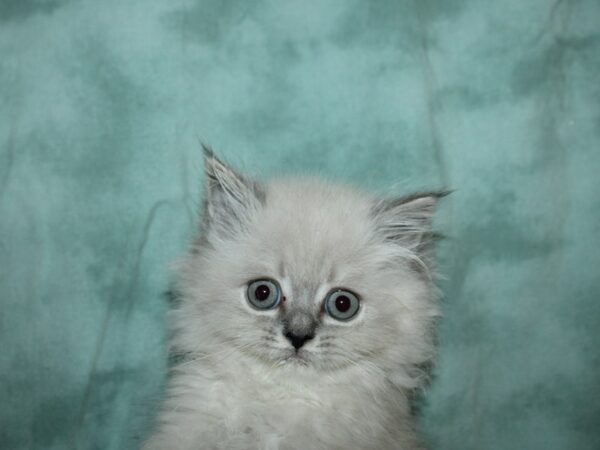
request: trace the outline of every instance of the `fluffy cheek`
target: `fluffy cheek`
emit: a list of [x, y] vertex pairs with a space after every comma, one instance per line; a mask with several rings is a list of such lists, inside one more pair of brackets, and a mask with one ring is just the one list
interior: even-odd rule
[[363, 322], [358, 324], [352, 334], [352, 338], [349, 342], [352, 346], [351, 351], [362, 360], [369, 361], [376, 361], [381, 362], [381, 356], [387, 353], [390, 346], [394, 345], [398, 338], [395, 326], [393, 313], [390, 308], [372, 302], [365, 310], [365, 316]]
[[307, 350], [313, 352], [318, 365], [330, 369], [338, 369], [350, 366], [355, 366], [360, 363], [372, 359], [381, 347], [375, 334], [378, 329], [376, 311], [369, 311], [370, 307], [363, 307], [359, 317], [350, 321], [342, 323], [336, 322], [332, 319], [325, 319], [317, 332], [317, 338], [307, 346]]
[[254, 346], [258, 347], [264, 334], [264, 320], [252, 313], [244, 303], [245, 298], [243, 287], [236, 285], [236, 281], [222, 278], [216, 282], [203, 279], [194, 280], [193, 288], [187, 292], [188, 301], [183, 304], [180, 309], [175, 312], [175, 319], [180, 332], [179, 338], [185, 350], [207, 352], [225, 352], [229, 349], [242, 348]]
[[259, 349], [262, 344], [263, 346], [270, 327], [271, 318], [266, 315], [262, 315], [254, 314], [245, 307], [245, 305], [240, 305], [238, 300], [235, 304], [228, 307], [226, 317], [222, 317], [220, 322], [217, 327], [218, 329], [217, 333], [226, 341], [237, 347], [243, 347]]
[[245, 300], [239, 300], [228, 308], [229, 312], [228, 317], [221, 322], [219, 328], [220, 339], [227, 342], [232, 348], [236, 348], [240, 350], [244, 353], [258, 358], [258, 359], [270, 361], [276, 359], [277, 348], [281, 347], [283, 338], [277, 317], [276, 311], [254, 312], [245, 304]]
[[398, 293], [391, 290], [379, 290], [373, 289], [370, 297], [364, 299], [361, 315], [355, 321], [339, 326], [331, 326], [329, 331], [325, 332], [325, 339], [329, 339], [326, 350], [331, 349], [330, 356], [332, 361], [339, 356], [369, 367], [389, 368], [403, 362], [407, 354], [401, 350], [413, 345], [415, 336], [422, 327], [420, 323], [419, 312], [411, 311], [398, 297]]

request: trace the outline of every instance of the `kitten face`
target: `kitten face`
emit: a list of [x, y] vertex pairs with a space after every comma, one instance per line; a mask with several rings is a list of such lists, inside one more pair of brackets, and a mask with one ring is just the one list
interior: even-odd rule
[[192, 353], [233, 352], [274, 369], [326, 372], [340, 371], [350, 367], [382, 371], [406, 367], [405, 384], [410, 382], [410, 368], [429, 359], [431, 352], [430, 325], [437, 312], [433, 299], [425, 252], [431, 217], [438, 195], [432, 194], [391, 201], [382, 201], [348, 188], [335, 186], [314, 180], [278, 180], [262, 186], [237, 174], [208, 152], [206, 158], [208, 184], [203, 231], [195, 249], [183, 265], [182, 289], [184, 301], [178, 313], [179, 348]]

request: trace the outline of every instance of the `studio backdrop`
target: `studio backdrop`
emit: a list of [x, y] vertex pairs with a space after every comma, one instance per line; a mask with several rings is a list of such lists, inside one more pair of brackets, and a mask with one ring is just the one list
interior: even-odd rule
[[428, 388], [415, 404], [421, 428], [433, 450], [600, 449], [600, 298], [600, 3], [596, 0], [390, 0], [386, 1], [106, 0], [1, 0], [0, 17], [0, 449], [137, 449], [151, 423], [167, 376], [166, 292], [172, 277], [171, 264], [183, 253], [199, 221], [203, 177], [200, 141], [211, 145], [223, 160], [245, 172], [260, 177], [313, 173], [379, 193], [400, 194], [417, 189], [453, 188], [455, 192], [442, 203], [435, 226], [447, 236], [438, 251], [443, 316], [438, 335], [440, 349]]

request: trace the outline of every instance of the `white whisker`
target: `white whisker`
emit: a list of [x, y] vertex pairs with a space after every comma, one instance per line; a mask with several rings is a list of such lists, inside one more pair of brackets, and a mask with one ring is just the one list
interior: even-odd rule
[[175, 366], [175, 370], [180, 368], [199, 361], [214, 357], [218, 355], [222, 355], [221, 360], [231, 355], [240, 350], [248, 348], [254, 345], [253, 343], [248, 343], [250, 344], [245, 344], [237, 346], [232, 347], [224, 350], [212, 353], [204, 354], [203, 355], [184, 362]]

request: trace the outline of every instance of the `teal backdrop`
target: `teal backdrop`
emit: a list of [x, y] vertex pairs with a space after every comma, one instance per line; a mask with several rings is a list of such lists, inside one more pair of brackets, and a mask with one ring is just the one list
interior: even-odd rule
[[166, 290], [172, 276], [169, 265], [183, 252], [196, 225], [203, 178], [199, 140], [211, 144], [223, 159], [257, 177], [313, 172], [385, 194], [448, 186], [457, 190], [440, 208], [436, 226], [449, 237], [439, 249], [444, 318], [439, 329], [440, 350], [432, 381], [418, 405], [421, 427], [432, 449], [454, 450], [511, 449], [599, 449], [600, 440], [600, 2], [593, 0], [236, 1], [230, 0], [0, 0], [0, 449], [136, 449], [150, 423], [167, 374]]

